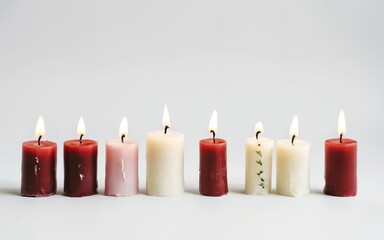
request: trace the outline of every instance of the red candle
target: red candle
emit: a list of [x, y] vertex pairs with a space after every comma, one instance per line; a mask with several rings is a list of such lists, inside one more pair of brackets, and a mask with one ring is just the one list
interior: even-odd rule
[[324, 193], [328, 195], [338, 196], [342, 197], [355, 196], [357, 192], [357, 142], [352, 139], [348, 139], [342, 138], [346, 131], [344, 113], [342, 110], [339, 116], [339, 132], [340, 138], [331, 139], [325, 140], [325, 182]]
[[21, 195], [24, 196], [35, 197], [52, 195], [56, 193], [56, 171], [57, 151], [57, 147], [56, 143], [47, 141], [42, 141], [44, 134], [44, 123], [42, 117], [39, 118], [36, 128], [36, 134], [38, 137], [38, 141], [32, 141], [24, 142], [22, 146], [22, 168], [21, 191]]
[[84, 121], [81, 116], [78, 127], [78, 133], [81, 139], [71, 140], [64, 142], [64, 194], [73, 197], [77, 197], [93, 195], [97, 193], [97, 156], [98, 146], [96, 141], [90, 140], [84, 140], [82, 139], [85, 133]]
[[204, 139], [200, 141], [200, 167], [199, 186], [199, 190], [201, 194], [208, 196], [220, 196], [224, 195], [228, 193], [227, 175], [226, 156], [226, 141], [222, 139], [216, 139], [215, 137], [217, 125], [217, 113], [218, 112], [214, 111], [210, 123], [210, 131], [213, 135], [213, 138], [209, 139]]

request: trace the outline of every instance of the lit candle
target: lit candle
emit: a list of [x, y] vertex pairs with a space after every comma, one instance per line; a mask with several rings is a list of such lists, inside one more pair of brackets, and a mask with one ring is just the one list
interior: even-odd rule
[[268, 138], [262, 137], [261, 135], [264, 131], [262, 123], [258, 122], [255, 127], [255, 137], [248, 138], [246, 142], [246, 157], [245, 180], [245, 194], [266, 194], [270, 192], [271, 186], [271, 182], [272, 162], [274, 141]]
[[120, 139], [108, 141], [106, 145], [106, 166], [105, 189], [105, 195], [114, 196], [126, 196], [133, 195], [138, 193], [138, 143], [128, 140], [128, 124], [127, 119], [125, 116], [121, 122], [119, 131]]
[[343, 138], [346, 132], [346, 128], [344, 112], [342, 109], [339, 114], [338, 131], [339, 138], [329, 139], [325, 141], [325, 182], [324, 193], [328, 195], [341, 196], [341, 197], [354, 196], [357, 194], [357, 141], [351, 139]]
[[40, 115], [36, 126], [35, 133], [37, 140], [33, 141], [24, 142], [22, 146], [22, 169], [21, 192], [22, 196], [34, 197], [47, 196], [55, 194], [57, 189], [56, 176], [57, 152], [57, 147], [56, 143], [45, 140], [45, 132], [43, 119]]
[[170, 130], [170, 121], [167, 107], [165, 105], [163, 115], [163, 126], [164, 130], [160, 131], [151, 132], [147, 134], [146, 164], [147, 162], [146, 171], [146, 190], [148, 195], [159, 196], [172, 196], [180, 194], [184, 192], [184, 134]]
[[80, 138], [64, 142], [64, 194], [68, 196], [74, 197], [89, 196], [97, 193], [97, 154], [98, 146], [96, 141], [85, 139], [84, 138], [86, 131], [83, 117], [81, 117], [78, 124], [77, 132]]
[[276, 181], [276, 192], [282, 195], [298, 197], [303, 195], [309, 193], [310, 189], [309, 166], [309, 156], [310, 144], [305, 141], [297, 139], [299, 131], [298, 120], [297, 116], [295, 116], [292, 121], [290, 131], [290, 139], [281, 140], [277, 141], [276, 172], [277, 176]]
[[226, 152], [226, 141], [223, 139], [216, 138], [217, 124], [217, 111], [214, 111], [211, 118], [209, 126], [209, 130], [212, 134], [212, 138], [204, 139], [200, 141], [200, 165], [199, 186], [199, 190], [201, 194], [208, 196], [220, 196], [224, 195], [228, 193], [227, 173]]

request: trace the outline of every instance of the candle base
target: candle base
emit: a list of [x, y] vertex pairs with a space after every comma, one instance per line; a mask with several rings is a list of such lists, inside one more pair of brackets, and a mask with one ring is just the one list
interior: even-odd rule
[[95, 195], [99, 193], [96, 191], [94, 192], [82, 194], [77, 194], [65, 193], [64, 191], [64, 196], [73, 197], [85, 197]]
[[56, 192], [47, 193], [35, 194], [23, 193], [22, 191], [21, 196], [26, 197], [48, 197], [56, 194]]
[[326, 186], [323, 191], [324, 193], [325, 194], [330, 196], [339, 197], [355, 197], [357, 194], [357, 190], [356, 190], [349, 192], [340, 193], [331, 189], [330, 189]]

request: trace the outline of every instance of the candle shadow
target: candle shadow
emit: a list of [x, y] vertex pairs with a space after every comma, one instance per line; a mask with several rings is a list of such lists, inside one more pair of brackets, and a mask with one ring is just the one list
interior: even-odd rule
[[198, 188], [190, 187], [185, 187], [185, 192], [188, 193], [198, 195], [200, 195], [199, 189]]
[[319, 195], [325, 195], [323, 191], [323, 189], [311, 189], [310, 192], [310, 194]]
[[20, 196], [20, 189], [12, 188], [0, 188], [0, 193], [2, 193], [6, 195], [15, 195]]
[[245, 194], [245, 192], [244, 187], [239, 185], [234, 185], [236, 186], [230, 186], [229, 189], [229, 193]]
[[146, 195], [147, 195], [146, 190], [146, 188], [144, 187], [139, 187], [139, 194]]

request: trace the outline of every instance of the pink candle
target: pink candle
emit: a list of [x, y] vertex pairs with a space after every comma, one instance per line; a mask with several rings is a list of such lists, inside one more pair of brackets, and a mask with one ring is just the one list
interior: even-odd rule
[[127, 130], [128, 128], [127, 119], [124, 117], [121, 123], [120, 128], [120, 139], [108, 141], [106, 145], [106, 167], [105, 190], [105, 195], [112, 196], [126, 196], [133, 195], [138, 193], [138, 144], [132, 141], [126, 140], [127, 136]]

